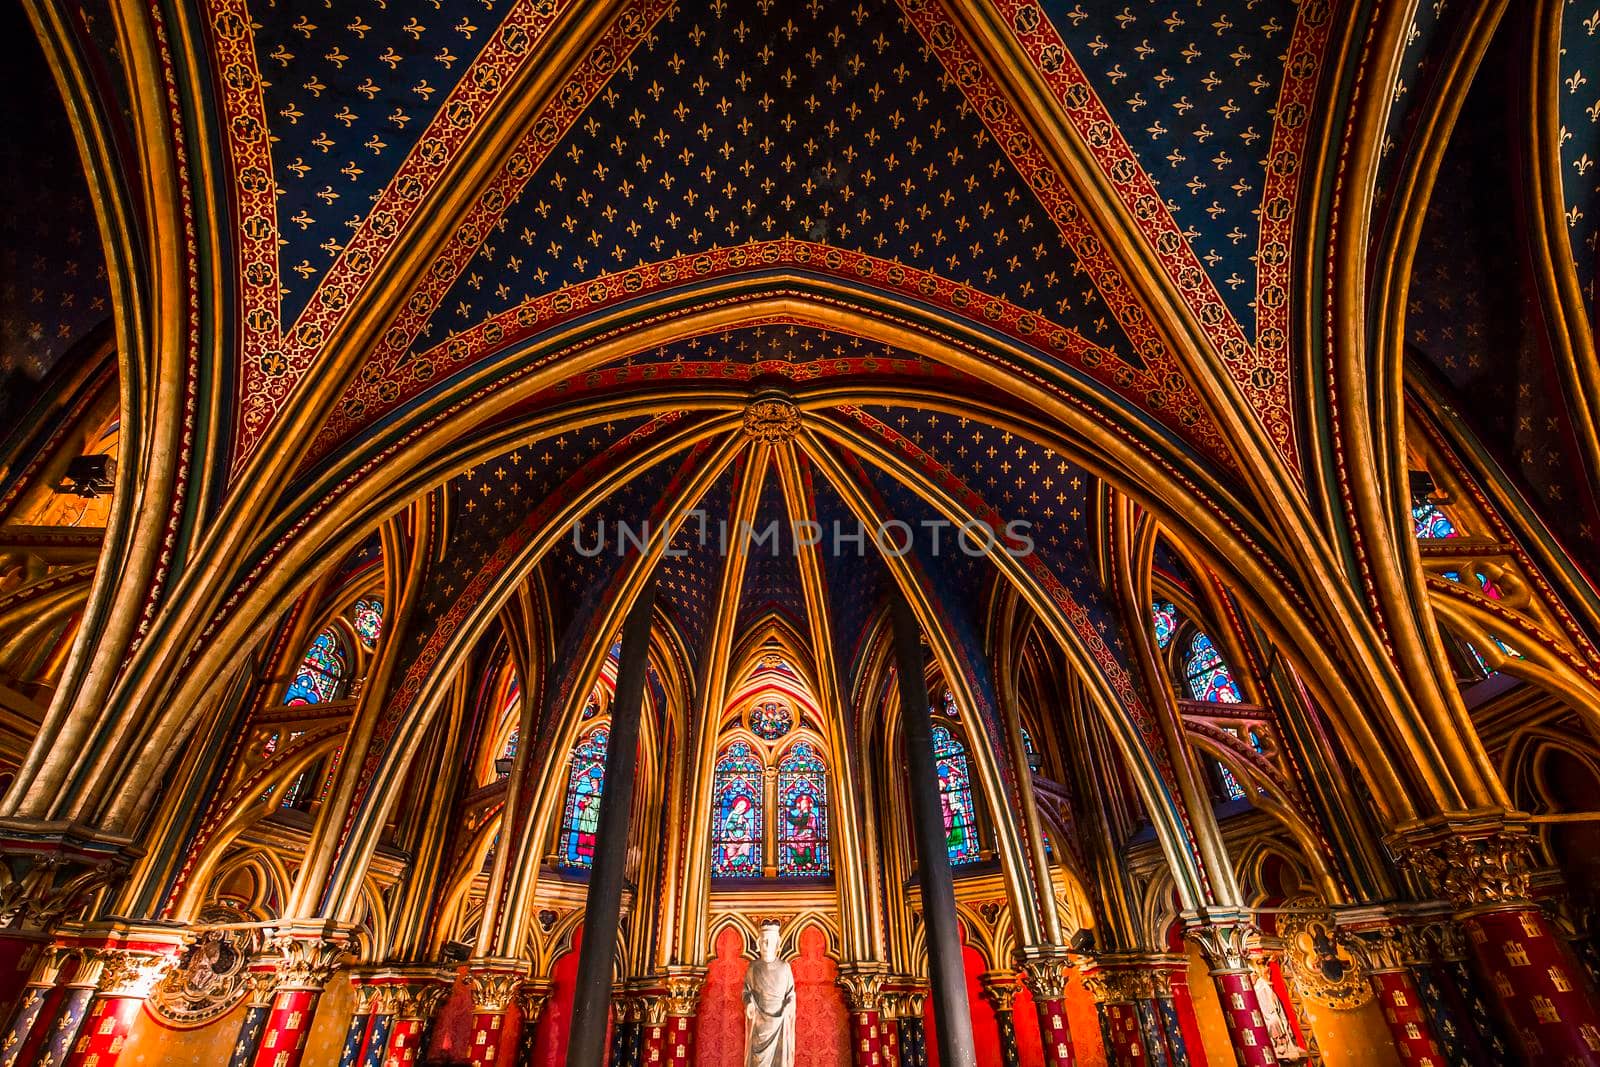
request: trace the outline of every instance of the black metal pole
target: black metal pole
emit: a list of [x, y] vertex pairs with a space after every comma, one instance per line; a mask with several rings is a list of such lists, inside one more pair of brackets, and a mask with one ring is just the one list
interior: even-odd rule
[[953, 884], [933, 750], [932, 728], [919, 629], [908, 603], [897, 593], [892, 599], [892, 615], [914, 837], [917, 849], [920, 890], [927, 936], [929, 972], [941, 1067], [975, 1067], [976, 1061]]
[[653, 575], [628, 615], [623, 627], [616, 690], [613, 698], [604, 783], [586, 905], [566, 1063], [570, 1067], [604, 1067], [609, 1012], [636, 773], [638, 742], [656, 584]]

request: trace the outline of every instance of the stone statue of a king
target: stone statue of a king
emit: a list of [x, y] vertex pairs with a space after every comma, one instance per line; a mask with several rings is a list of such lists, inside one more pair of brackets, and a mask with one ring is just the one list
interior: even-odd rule
[[746, 1067], [792, 1067], [795, 1060], [795, 1034], [796, 990], [790, 963], [778, 958], [781, 931], [776, 923], [767, 923], [761, 929], [758, 958], [749, 964], [743, 991], [746, 1021]]

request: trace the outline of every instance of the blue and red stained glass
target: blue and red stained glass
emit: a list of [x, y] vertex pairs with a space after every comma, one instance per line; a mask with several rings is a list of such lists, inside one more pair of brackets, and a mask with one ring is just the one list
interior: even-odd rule
[[1155, 637], [1158, 648], [1165, 648], [1170, 642], [1178, 626], [1178, 618], [1174, 604], [1158, 602], [1152, 605], [1152, 620]]
[[1220, 760], [1217, 764], [1224, 790], [1228, 800], [1232, 801], [1245, 799], [1246, 792], [1235, 776]]
[[1185, 673], [1187, 684], [1193, 699], [1200, 701], [1237, 704], [1241, 702], [1241, 695], [1231, 676], [1229, 669], [1207, 635], [1197, 632], [1191, 641], [1185, 663]]
[[953, 721], [960, 720], [959, 709], [952, 691], [946, 688], [943, 693], [942, 707], [944, 715]]
[[763, 818], [762, 787], [764, 767], [745, 742], [739, 741], [729, 745], [715, 765], [712, 836], [712, 873], [717, 876], [756, 877], [762, 875], [762, 838]]
[[826, 767], [810, 743], [803, 741], [797, 743], [778, 766], [778, 796], [782, 816], [778, 828], [778, 875], [783, 876], [823, 876], [831, 873], [828, 837]]
[[974, 862], [980, 858], [968, 761], [963, 746], [946, 727], [936, 726], [933, 730], [933, 744], [948, 854], [951, 863], [956, 865]]
[[1418, 539], [1439, 539], [1457, 537], [1458, 533], [1450, 519], [1432, 502], [1423, 500], [1412, 505], [1412, 513], [1414, 536]]
[[593, 864], [596, 835], [604, 787], [605, 765], [609, 734], [608, 728], [600, 727], [585, 735], [573, 749], [561, 833], [558, 844], [558, 864], [570, 868], [588, 868]]
[[336, 699], [347, 670], [347, 658], [336, 636], [331, 629], [324, 629], [316, 637], [305, 653], [295, 676], [288, 689], [285, 700], [285, 705], [296, 705], [324, 703]]
[[352, 624], [362, 645], [369, 650], [375, 648], [382, 631], [383, 617], [383, 606], [381, 600], [374, 598], [365, 598], [356, 601], [352, 611]]
[[770, 741], [779, 739], [788, 733], [794, 724], [793, 713], [787, 705], [777, 701], [770, 701], [757, 705], [749, 714], [749, 725], [752, 732], [762, 739]]

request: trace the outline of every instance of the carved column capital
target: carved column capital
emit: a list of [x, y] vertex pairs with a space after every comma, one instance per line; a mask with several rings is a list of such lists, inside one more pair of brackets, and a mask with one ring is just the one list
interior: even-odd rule
[[466, 977], [476, 1011], [487, 1013], [503, 1012], [508, 1008], [531, 971], [531, 966], [527, 961], [501, 958], [477, 958], [469, 961]]
[[1210, 974], [1250, 973], [1249, 952], [1252, 941], [1259, 933], [1253, 923], [1239, 912], [1190, 917], [1183, 934], [1185, 938], [1193, 942], [1200, 948], [1210, 967]]
[[349, 931], [330, 926], [284, 928], [273, 935], [269, 943], [277, 958], [277, 986], [278, 991], [301, 990], [320, 992], [338, 968], [348, 949], [350, 938]]
[[1036, 1002], [1056, 1001], [1064, 998], [1067, 979], [1067, 971], [1071, 964], [1071, 958], [1064, 949], [1048, 946], [1025, 948], [1018, 953], [1018, 961], [1022, 983], [1028, 990]]
[[897, 1014], [899, 1018], [913, 1018], [920, 1019], [923, 1015], [927, 998], [930, 994], [929, 986], [914, 983], [897, 987], [895, 991]]
[[448, 976], [433, 968], [406, 968], [375, 971], [368, 977], [374, 991], [376, 1008], [380, 1013], [393, 1015], [397, 1020], [421, 1021], [430, 1018], [449, 992], [452, 983]]
[[1084, 986], [1097, 1004], [1128, 1003], [1152, 999], [1155, 995], [1152, 972], [1146, 961], [1137, 957], [1101, 956], [1083, 970]]
[[15, 840], [0, 835], [0, 853], [7, 877], [0, 887], [0, 930], [10, 934], [47, 934], [82, 908], [93, 892], [119, 882], [126, 873], [132, 859], [123, 846], [68, 839], [58, 835], [43, 841], [27, 827], [14, 826], [15, 820], [6, 820], [0, 832], [14, 828], [22, 831]]
[[1016, 975], [1009, 972], [985, 972], [979, 978], [982, 996], [996, 1012], [1009, 1012], [1013, 1010], [1014, 1002], [1019, 989], [1019, 982]]
[[1532, 907], [1530, 887], [1535, 864], [1530, 837], [1523, 826], [1504, 821], [1466, 826], [1437, 824], [1408, 831], [1391, 839], [1391, 847], [1398, 857], [1420, 875], [1429, 888], [1447, 900], [1461, 912]]
[[173, 953], [115, 948], [95, 950], [101, 956], [102, 966], [97, 987], [102, 996], [144, 1000], [175, 961]]
[[880, 1012], [883, 1006], [883, 990], [888, 973], [880, 964], [844, 964], [838, 969], [837, 982], [844, 992], [847, 1005], [851, 1013]]
[[538, 1017], [551, 992], [551, 981], [546, 978], [525, 979], [514, 994], [525, 1025]]
[[672, 966], [667, 968], [663, 979], [666, 995], [668, 1016], [690, 1017], [696, 1014], [700, 993], [706, 977], [705, 967]]
[[1427, 963], [1431, 953], [1420, 917], [1412, 912], [1379, 906], [1339, 908], [1332, 913], [1338, 932], [1349, 937], [1346, 942], [1354, 951], [1358, 962], [1368, 974], [1402, 970]]

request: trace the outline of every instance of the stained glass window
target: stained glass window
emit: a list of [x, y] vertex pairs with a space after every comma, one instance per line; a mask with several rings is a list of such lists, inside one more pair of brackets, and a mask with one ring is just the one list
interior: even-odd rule
[[1227, 799], [1231, 801], [1244, 799], [1246, 795], [1245, 791], [1232, 772], [1223, 764], [1219, 761], [1217, 766]]
[[1412, 509], [1414, 536], [1419, 539], [1440, 538], [1451, 538], [1459, 535], [1448, 517], [1433, 503], [1425, 499], [1414, 499]]
[[502, 751], [495, 761], [496, 780], [502, 780], [510, 776], [513, 764], [518, 750], [520, 737], [520, 726], [514, 726], [508, 736]]
[[586, 721], [591, 719], [598, 715], [600, 708], [598, 701], [592, 697], [586, 704], [581, 714], [581, 721]]
[[1038, 772], [1042, 764], [1031, 734], [1024, 725], [1021, 729], [1021, 736], [1026, 756], [1026, 760], [1031, 771]]
[[778, 828], [778, 872], [780, 876], [827, 875], [831, 870], [827, 821], [827, 793], [825, 765], [810, 743], [802, 741], [797, 743], [779, 765], [777, 782], [781, 819]]
[[322, 787], [317, 799], [319, 803], [326, 801], [334, 783], [342, 755], [342, 746], [336, 748], [331, 758], [328, 771], [324, 779]]
[[962, 744], [942, 725], [933, 728], [933, 746], [939, 783], [940, 799], [947, 839], [947, 849], [951, 864], [963, 864], [973, 862], [980, 858], [968, 761]]
[[570, 868], [592, 867], [600, 807], [604, 786], [605, 764], [609, 735], [608, 727], [599, 727], [586, 734], [574, 748], [569, 773], [569, 779], [558, 846], [558, 864]]
[[1241, 695], [1231, 676], [1229, 669], [1207, 635], [1203, 633], [1196, 633], [1190, 643], [1188, 655], [1185, 662], [1185, 674], [1188, 687], [1193, 698], [1202, 701], [1222, 703], [1241, 703]]
[[712, 873], [721, 876], [759, 876], [762, 872], [762, 793], [764, 765], [745, 742], [737, 741], [729, 744], [715, 765], [712, 838]]
[[777, 740], [789, 732], [793, 725], [793, 715], [789, 706], [777, 701], [767, 701], [756, 706], [749, 714], [749, 726], [753, 733], [765, 740]]
[[286, 695], [285, 705], [294, 705], [323, 703], [335, 699], [347, 670], [347, 657], [332, 629], [324, 629], [316, 637], [306, 652]]
[[1156, 642], [1159, 648], [1165, 648], [1169, 643], [1178, 626], [1178, 619], [1175, 607], [1169, 603], [1158, 602], [1152, 605], [1152, 619]]
[[360, 640], [366, 648], [371, 649], [375, 647], [382, 630], [383, 616], [383, 606], [381, 600], [374, 598], [356, 600], [352, 613], [353, 625]]
[[943, 691], [943, 712], [946, 717], [952, 720], [959, 720], [960, 716], [958, 707], [952, 691], [948, 688]]

